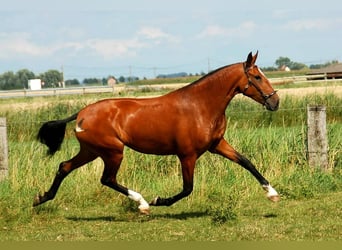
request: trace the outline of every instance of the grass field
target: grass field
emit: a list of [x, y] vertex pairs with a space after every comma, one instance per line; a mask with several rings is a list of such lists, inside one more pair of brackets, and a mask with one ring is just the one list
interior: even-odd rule
[[[137, 205], [125, 197], [101, 185], [99, 181], [103, 170], [102, 162], [98, 159], [73, 173], [64, 181], [55, 199], [39, 207], [32, 208], [33, 197], [39, 192], [46, 191], [50, 186], [59, 163], [73, 156], [78, 150], [78, 144], [73, 136], [72, 125], [68, 127], [68, 133], [61, 150], [52, 157], [45, 157], [46, 148], [34, 139], [40, 125], [43, 121], [60, 118], [77, 111], [83, 106], [100, 97], [94, 96], [62, 97], [38, 98], [27, 98], [19, 101], [27, 104], [28, 108], [15, 107], [17, 101], [7, 100], [6, 105], [0, 106], [0, 116], [6, 116], [8, 125], [10, 173], [8, 179], [0, 183], [0, 241], [18, 241], [25, 240], [46, 241], [104, 241], [108, 240], [129, 241], [139, 240], [150, 241], [232, 241], [248, 240], [279, 241], [285, 240], [303, 241], [341, 240], [342, 216], [342, 168], [341, 145], [342, 117], [341, 97], [330, 94], [283, 98], [280, 110], [276, 112], [267, 112], [257, 104], [244, 98], [236, 98], [227, 109], [229, 124], [225, 138], [239, 151], [249, 158], [280, 193], [282, 200], [278, 203], [272, 203], [267, 200], [262, 189], [249, 173], [237, 165], [218, 156], [207, 153], [200, 158], [196, 167], [194, 192], [187, 198], [169, 207], [153, 207], [150, 216], [140, 215], [137, 211]], [[173, 156], [163, 157], [139, 154], [127, 148], [119, 175], [119, 182], [142, 193], [148, 201], [158, 195], [165, 197], [176, 193], [182, 188], [178, 159]], [[329, 170], [325, 171], [308, 168], [306, 156], [306, 105], [315, 103], [327, 105], [327, 114], [329, 149]]]

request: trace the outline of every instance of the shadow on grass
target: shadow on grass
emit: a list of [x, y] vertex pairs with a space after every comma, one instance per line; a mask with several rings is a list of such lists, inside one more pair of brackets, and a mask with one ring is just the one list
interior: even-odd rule
[[107, 216], [89, 217], [85, 217], [73, 216], [69, 216], [71, 217], [66, 217], [66, 219], [77, 222], [82, 221], [89, 221], [87, 222], [96, 221], [114, 222], [118, 222], [127, 221], [122, 218], [117, 218], [113, 216]]
[[192, 212], [184, 212], [172, 214], [173, 213], [159, 214], [152, 214], [151, 216], [152, 218], [156, 218], [171, 219], [184, 220], [192, 218], [197, 218], [207, 216], [209, 216], [207, 211], [197, 211]]
[[268, 214], [264, 214], [263, 217], [266, 218], [276, 218], [279, 216], [277, 214], [273, 213], [266, 213]]
[[119, 216], [83, 216], [85, 217], [77, 216], [72, 216], [66, 217], [67, 220], [76, 221], [74, 222], [85, 221], [89, 221], [89, 222], [93, 221], [116, 222], [130, 222], [134, 221], [145, 222], [157, 219], [163, 219], [182, 220], [186, 220], [192, 218], [197, 218], [201, 217], [208, 216], [207, 212], [199, 211], [201, 212], [184, 212], [172, 214], [173, 213], [160, 214], [156, 214], [144, 215], [137, 213], [131, 213], [123, 214]]

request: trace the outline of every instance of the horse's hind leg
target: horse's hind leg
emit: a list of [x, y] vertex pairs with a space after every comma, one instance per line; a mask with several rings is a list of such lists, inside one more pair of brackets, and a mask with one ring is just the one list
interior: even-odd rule
[[183, 157], [179, 157], [180, 161], [181, 161], [182, 171], [183, 183], [183, 187], [182, 191], [174, 196], [167, 198], [163, 198], [157, 197], [153, 200], [151, 201], [150, 205], [157, 206], [170, 206], [176, 202], [190, 195], [193, 189], [193, 180], [195, 164], [197, 159], [197, 155], [191, 155], [193, 156]]
[[60, 163], [59, 168], [57, 172], [53, 182], [49, 190], [42, 195], [38, 194], [35, 198], [33, 204], [33, 206], [37, 206], [47, 201], [52, 200], [55, 196], [62, 182], [67, 175], [74, 170], [89, 162], [94, 160], [97, 156], [92, 153], [81, 148], [80, 152], [74, 157], [70, 160]]
[[121, 153], [114, 153], [109, 156], [102, 157], [103, 160], [105, 165], [103, 175], [101, 179], [101, 183], [104, 185], [109, 187], [125, 195], [129, 198], [139, 203], [139, 209], [142, 214], [149, 214], [149, 205], [142, 196], [142, 195], [121, 185], [117, 183], [117, 178], [116, 180], [117, 173], [120, 167], [121, 162], [123, 158], [123, 154]]

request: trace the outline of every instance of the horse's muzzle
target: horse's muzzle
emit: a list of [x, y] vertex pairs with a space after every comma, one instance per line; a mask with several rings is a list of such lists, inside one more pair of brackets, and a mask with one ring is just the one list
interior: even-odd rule
[[275, 92], [275, 94], [271, 96], [265, 100], [265, 104], [264, 104], [267, 110], [272, 111], [274, 111], [278, 110], [279, 106], [279, 97]]

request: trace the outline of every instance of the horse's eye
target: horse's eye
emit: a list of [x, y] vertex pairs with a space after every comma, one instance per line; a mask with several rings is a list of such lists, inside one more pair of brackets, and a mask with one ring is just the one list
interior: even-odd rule
[[256, 77], [255, 75], [255, 79], [259, 81], [260, 79], [261, 81], [261, 76], [257, 75]]

